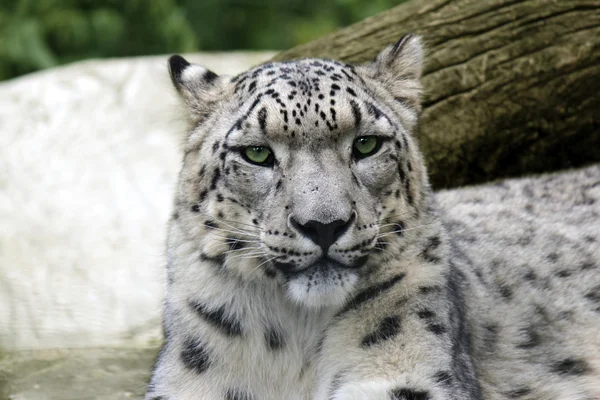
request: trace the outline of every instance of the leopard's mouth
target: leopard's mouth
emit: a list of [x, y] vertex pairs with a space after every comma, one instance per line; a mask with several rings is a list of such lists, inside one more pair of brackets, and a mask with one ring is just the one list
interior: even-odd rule
[[326, 274], [334, 272], [338, 272], [352, 270], [357, 270], [364, 266], [370, 256], [366, 255], [356, 259], [356, 260], [349, 264], [342, 263], [327, 256], [323, 256], [311, 264], [305, 267], [298, 268], [296, 264], [290, 263], [275, 263], [274, 267], [281, 272], [289, 279], [292, 279], [297, 276], [302, 275], [307, 275], [319, 271]]

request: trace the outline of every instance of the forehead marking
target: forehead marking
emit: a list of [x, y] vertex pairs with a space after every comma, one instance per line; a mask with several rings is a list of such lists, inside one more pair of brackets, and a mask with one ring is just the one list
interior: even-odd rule
[[[301, 126], [307, 122], [302, 120], [309, 111], [312, 96], [316, 96], [320, 100], [325, 100], [325, 95], [321, 92], [319, 76], [326, 76], [330, 82], [329, 89], [329, 95], [334, 98], [340, 91], [344, 91], [353, 97], [358, 97], [355, 88], [346, 85], [340, 86], [345, 77], [348, 82], [363, 81], [352, 66], [329, 60], [312, 60], [308, 62], [289, 62], [287, 66], [281, 67], [282, 64], [266, 64], [254, 70], [234, 78], [237, 82], [235, 91], [250, 77], [254, 79], [248, 86], [246, 93], [252, 95], [261, 79], [274, 75], [279, 72], [278, 76], [268, 79], [263, 87], [265, 91], [257, 94], [252, 104], [247, 110], [229, 130], [226, 137], [234, 131], [243, 129], [244, 124], [261, 101], [265, 95], [274, 99], [280, 107], [279, 112], [283, 117], [283, 131], [290, 132], [291, 136], [295, 136], [295, 132], [289, 130], [290, 115], [288, 106], [292, 106], [292, 117], [294, 125]], [[337, 111], [333, 106], [337, 104], [334, 99], [330, 99], [329, 111], [315, 100], [314, 112], [318, 118], [311, 120], [315, 126], [319, 127], [319, 120], [322, 120], [330, 131], [338, 130]], [[392, 127], [397, 127], [385, 112], [371, 102], [364, 101], [367, 113], [377, 119], [383, 116]], [[356, 127], [364, 118], [359, 105], [356, 101], [350, 100], [350, 106]], [[262, 131], [266, 135], [267, 121], [267, 110], [264, 106], [257, 114], [258, 123]], [[272, 87], [284, 84], [288, 84], [280, 87], [291, 89], [287, 95], [288, 102], [282, 101], [282, 93]], [[303, 105], [298, 102], [289, 104], [297, 98], [300, 90], [302, 97], [306, 96]], [[371, 97], [370, 91], [365, 87], [365, 94]]]

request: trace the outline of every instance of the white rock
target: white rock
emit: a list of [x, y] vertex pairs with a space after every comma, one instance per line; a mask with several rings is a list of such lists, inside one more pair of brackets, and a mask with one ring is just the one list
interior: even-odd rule
[[[169, 81], [165, 56], [101, 61], [87, 61], [30, 75], [0, 84], [0, 348], [7, 350], [31, 348], [146, 345], [160, 340], [160, 316], [163, 286], [163, 246], [166, 222], [170, 213], [172, 192], [180, 160], [178, 148], [185, 125], [179, 116], [177, 99]], [[220, 74], [233, 74], [270, 58], [274, 53], [201, 54], [186, 57], [192, 62], [201, 64]]]

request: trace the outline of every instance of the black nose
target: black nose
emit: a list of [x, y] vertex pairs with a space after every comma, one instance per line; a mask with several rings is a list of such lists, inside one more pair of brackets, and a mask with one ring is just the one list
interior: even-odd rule
[[349, 220], [337, 220], [325, 224], [315, 220], [311, 220], [304, 224], [300, 224], [293, 218], [290, 219], [293, 227], [304, 236], [308, 238], [321, 247], [324, 253], [326, 253], [329, 247], [341, 236], [346, 232], [354, 219], [354, 214]]

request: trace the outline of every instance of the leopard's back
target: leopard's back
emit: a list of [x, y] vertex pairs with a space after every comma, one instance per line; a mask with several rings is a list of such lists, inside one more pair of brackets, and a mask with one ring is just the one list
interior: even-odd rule
[[500, 183], [439, 193], [437, 197], [443, 210], [447, 228], [455, 246], [454, 263], [465, 275], [468, 283], [466, 292], [474, 360], [484, 395], [490, 399], [581, 399], [600, 398], [600, 166], [592, 166], [585, 169], [523, 179], [507, 180]]

